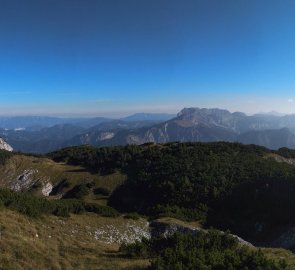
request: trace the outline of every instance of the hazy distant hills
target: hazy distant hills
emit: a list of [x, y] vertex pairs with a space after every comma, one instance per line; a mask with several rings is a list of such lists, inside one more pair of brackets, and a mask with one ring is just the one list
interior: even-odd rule
[[249, 144], [256, 144], [275, 149], [285, 146], [291, 148], [295, 148], [295, 135], [291, 132], [295, 130], [295, 115], [287, 115], [281, 116], [265, 114], [260, 114], [249, 116], [243, 113], [239, 112], [232, 113], [226, 110], [216, 109], [185, 108], [174, 118], [156, 125], [136, 129], [124, 130], [117, 129], [108, 134], [99, 132], [90, 136], [93, 140], [89, 139], [89, 134], [87, 133], [79, 136], [80, 142], [83, 142], [96, 145], [137, 144], [152, 142], [156, 142], [161, 143], [173, 141], [201, 141], [205, 142], [218, 141], [237, 141]]
[[[291, 148], [295, 148], [295, 135], [290, 131], [295, 129], [295, 115], [279, 116], [261, 114], [252, 116], [248, 116], [240, 112], [231, 113], [227, 110], [213, 109], [185, 108], [174, 118], [159, 124], [149, 127], [125, 131], [119, 130], [113, 131], [112, 135], [109, 139], [99, 140], [102, 134], [98, 132], [96, 140], [86, 142], [95, 145], [138, 144], [150, 142], [157, 142], [161, 143], [173, 141], [178, 141], [182, 142], [189, 141], [201, 141], [205, 142], [218, 141], [237, 141], [249, 144], [256, 144], [275, 149], [285, 146]], [[88, 136], [87, 132], [86, 134], [80, 136], [80, 139]]]
[[[100, 124], [106, 122], [111, 122], [117, 120], [103, 117], [85, 118], [65, 118], [42, 116], [0, 116], [0, 128], [7, 129], [20, 129], [39, 130], [46, 127], [51, 127], [56, 125], [65, 124], [70, 124], [79, 126], [85, 128], [89, 128]], [[125, 122], [144, 121], [166, 121], [176, 116], [172, 114], [156, 113], [137, 113], [120, 119], [118, 119]]]
[[177, 115], [172, 114], [158, 113], [138, 113], [122, 118], [121, 119], [121, 120], [126, 121], [166, 121], [171, 119], [175, 117]]
[[74, 124], [77, 122], [83, 121], [83, 119], [73, 118], [60, 118], [56, 117], [38, 116], [10, 116], [12, 117], [1, 116], [0, 119], [0, 128], [7, 129], [25, 129], [33, 127], [34, 128], [39, 129], [44, 127], [48, 127], [60, 124], [64, 124], [66, 123], [70, 124]]
[[125, 133], [127, 137], [133, 130], [140, 130], [143, 128], [148, 128], [158, 124], [161, 121], [153, 121], [149, 120], [143, 121], [134, 121], [112, 120], [114, 121], [102, 123], [87, 130], [87, 132], [78, 134], [71, 139], [72, 140], [67, 141], [65, 146], [70, 146], [84, 144], [98, 145], [103, 144], [103, 145], [114, 144], [126, 144], [125, 139]]
[[295, 135], [287, 128], [283, 128], [281, 129], [265, 130], [257, 131], [255, 130], [244, 133], [237, 137], [239, 138], [236, 140], [245, 144], [254, 144], [263, 146], [269, 148], [274, 149], [278, 149], [284, 147], [295, 149]]
[[[102, 140], [112, 138], [108, 134], [109, 131], [118, 130], [135, 129], [148, 126], [151, 126], [164, 121], [168, 118], [174, 116], [167, 114], [149, 114], [141, 113], [120, 119], [112, 119], [100, 117], [92, 118], [65, 118], [32, 116], [8, 117], [0, 117], [0, 137], [2, 137], [12, 145], [16, 151], [36, 153], [45, 153], [68, 145], [85, 144], [85, 143], [96, 144]], [[105, 132], [107, 134], [96, 135], [101, 132]], [[80, 140], [79, 136], [82, 136]]]
[[218, 141], [241, 142], [247, 144], [258, 144], [272, 149], [276, 149], [282, 147], [295, 148], [295, 115], [263, 114], [258, 114], [250, 116], [240, 112], [236, 112], [232, 113], [226, 110], [219, 109], [193, 108], [185, 108], [176, 115], [164, 114], [139, 113], [120, 119], [112, 119], [100, 117], [94, 118], [65, 118], [43, 117], [0, 117], [0, 135], [17, 151], [39, 153], [44, 153], [68, 146], [84, 144], [89, 144], [99, 146], [133, 144], [141, 144], [150, 142], [161, 143], [176, 141], [184, 142], [187, 141], [196, 141], [207, 142]]
[[222, 127], [233, 131], [239, 134], [245, 132], [252, 130], [278, 129], [287, 127], [291, 130], [295, 131], [295, 115], [290, 115], [280, 116], [265, 114], [257, 114], [252, 116], [248, 116], [244, 113], [238, 112], [231, 113], [227, 110], [215, 109], [186, 108], [185, 108], [178, 115], [176, 119], [180, 121], [180, 123], [188, 122], [192, 125], [197, 125], [201, 123], [208, 125]]

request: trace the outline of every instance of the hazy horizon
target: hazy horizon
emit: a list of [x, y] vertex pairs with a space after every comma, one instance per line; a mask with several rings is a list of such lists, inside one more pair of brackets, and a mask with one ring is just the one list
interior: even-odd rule
[[85, 114], [78, 114], [74, 113], [62, 114], [57, 113], [55, 114], [51, 113], [37, 114], [0, 114], [0, 117], [45, 117], [68, 118], [94, 118], [99, 117], [113, 119], [119, 119], [138, 114], [158, 114], [177, 115], [182, 109], [187, 108], [213, 109], [227, 110], [231, 113], [240, 112], [245, 114], [248, 116], [256, 115], [257, 114], [261, 114], [279, 116], [290, 115], [295, 114], [295, 113], [284, 113], [276, 111], [258, 111], [254, 113], [247, 113], [243, 111], [237, 110], [230, 110], [226, 108], [218, 107], [202, 107], [192, 106], [190, 107], [183, 107], [177, 111], [136, 111], [128, 113], [127, 112], [123, 113], [115, 113], [111, 114], [107, 113], [102, 113], [104, 112], [96, 114], [95, 113]]
[[181, 0], [141, 0], [109, 1], [55, 0], [2, 0], [0, 12], [1, 23], [0, 28], [1, 39], [0, 50], [0, 115], [66, 115], [85, 116], [89, 115], [114, 117], [123, 116], [138, 112], [176, 113], [184, 107], [215, 107], [252, 114], [259, 112], [277, 111], [283, 113], [295, 113], [295, 19], [293, 13], [295, 6], [294, 1], [264, 0], [255, 1], [233, 0]]

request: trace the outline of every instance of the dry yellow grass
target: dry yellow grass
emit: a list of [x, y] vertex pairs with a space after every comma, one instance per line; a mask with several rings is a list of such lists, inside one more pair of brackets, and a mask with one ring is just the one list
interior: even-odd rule
[[111, 244], [107, 244], [96, 240], [90, 232], [95, 228], [111, 225], [115, 226], [120, 231], [126, 228], [126, 219], [121, 217], [117, 218], [103, 218], [96, 215], [89, 214], [85, 215], [73, 215], [69, 218], [63, 219], [52, 216], [47, 216], [40, 219], [32, 219], [9, 210], [2, 210], [0, 213], [0, 230], [1, 234], [0, 245], [0, 269], [57, 269], [100, 269], [105, 270], [112, 269], [138, 269], [149, 264], [147, 260], [132, 260], [120, 257], [117, 252], [119, 247], [117, 243]]
[[295, 254], [292, 252], [288, 250], [277, 248], [262, 248], [263, 253], [267, 255], [267, 257], [276, 261], [283, 259], [286, 261], [288, 266], [287, 266], [286, 270], [294, 270], [295, 268]]
[[202, 228], [202, 224], [200, 222], [196, 221], [184, 221], [177, 219], [169, 217], [160, 217], [162, 218], [158, 218], [156, 221], [166, 224], [175, 224], [186, 227], [193, 227]]
[[[39, 219], [32, 219], [11, 210], [2, 209], [0, 212], [0, 269], [3, 270], [13, 269], [38, 270], [48, 269], [57, 270], [65, 269], [98, 270], [142, 269], [150, 264], [148, 260], [129, 259], [120, 256], [118, 243], [112, 243], [108, 244], [103, 241], [95, 239], [93, 232], [98, 228], [115, 227], [119, 232], [124, 234], [131, 223], [141, 226], [146, 220], [133, 221], [124, 219], [123, 217], [111, 218], [100, 217], [94, 214], [73, 215], [68, 218], [63, 218], [52, 216], [44, 216]], [[262, 250], [268, 257], [277, 261], [284, 258], [288, 264], [287, 270], [291, 270], [295, 269], [295, 255], [290, 251], [282, 249], [277, 249], [263, 248]], [[163, 217], [162, 222], [181, 222], [177, 220]]]

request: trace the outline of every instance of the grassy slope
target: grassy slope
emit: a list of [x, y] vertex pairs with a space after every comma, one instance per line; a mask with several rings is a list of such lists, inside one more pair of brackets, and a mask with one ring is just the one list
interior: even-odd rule
[[[115, 243], [107, 244], [102, 241], [96, 240], [92, 232], [98, 228], [104, 228], [110, 226], [115, 226], [120, 233], [124, 234], [128, 229], [128, 223], [132, 223], [141, 226], [144, 220], [132, 221], [121, 218], [104, 218], [91, 214], [77, 215], [73, 215], [69, 218], [60, 218], [53, 216], [47, 216], [40, 219], [32, 219], [12, 211], [3, 209], [0, 213], [0, 231], [1, 235], [0, 246], [0, 269], [55, 269], [94, 269], [109, 270], [118, 269], [141, 269], [149, 264], [149, 260], [144, 260], [132, 259], [121, 257], [118, 252], [119, 244]], [[287, 261], [288, 265], [287, 270], [295, 269], [295, 256], [292, 252], [281, 249], [262, 249], [271, 258], [278, 261], [283, 258]]]
[[[108, 218], [100, 217], [94, 214], [73, 215], [65, 219], [53, 216], [45, 216], [40, 219], [31, 219], [13, 211], [1, 209], [0, 214], [0, 269], [105, 269], [139, 269], [149, 264], [148, 260], [133, 260], [121, 257], [117, 254], [119, 243], [106, 244], [104, 239], [95, 239], [95, 230], [114, 226], [120, 234], [125, 234], [131, 222], [139, 226], [143, 226], [143, 221], [132, 221], [122, 218]], [[103, 176], [92, 174], [77, 166], [72, 166], [61, 163], [57, 163], [45, 158], [18, 155], [11, 158], [4, 166], [0, 167], [0, 186], [6, 186], [7, 182], [21, 174], [27, 169], [39, 170], [35, 177], [47, 179], [54, 184], [66, 178], [70, 180], [71, 187], [86, 180], [93, 180], [97, 187], [103, 187], [113, 190], [116, 186], [124, 181], [126, 177], [120, 173]], [[285, 258], [289, 265], [288, 270], [295, 269], [295, 255], [291, 252], [281, 249], [262, 249], [268, 256], [276, 260]], [[104, 204], [107, 198], [90, 195], [87, 200]], [[177, 223], [182, 224], [184, 222], [169, 218], [164, 218], [160, 220], [167, 223]], [[197, 223], [190, 223], [189, 225], [200, 225]]]
[[287, 263], [288, 265], [286, 269], [287, 270], [294, 270], [295, 268], [295, 254], [288, 250], [276, 248], [263, 248], [262, 250], [264, 254], [266, 254], [268, 258], [269, 258], [278, 262], [280, 259], [284, 259]]
[[[49, 159], [45, 158], [29, 156], [19, 155], [15, 155], [7, 161], [5, 165], [0, 167], [0, 186], [5, 187], [9, 186], [9, 183], [14, 180], [26, 170], [37, 170], [38, 172], [33, 176], [35, 180], [40, 179], [47, 180], [54, 184], [55, 184], [64, 179], [68, 179], [71, 184], [70, 187], [64, 189], [63, 192], [77, 184], [85, 182], [94, 181], [97, 187], [103, 187], [108, 189], [111, 191], [118, 185], [124, 182], [126, 176], [118, 172], [110, 175], [102, 176], [96, 174], [92, 174], [81, 167], [68, 165], [61, 163], [57, 163]], [[90, 196], [88, 199], [92, 200], [96, 198]]]
[[141, 226], [142, 221], [128, 221], [123, 218], [104, 218], [93, 215], [73, 215], [69, 218], [63, 219], [52, 216], [39, 219], [31, 219], [12, 211], [2, 210], [0, 213], [0, 230], [1, 234], [0, 247], [0, 269], [101, 269], [134, 269], [148, 264], [148, 261], [140, 260], [133, 260], [122, 258], [116, 254], [120, 245], [116, 243], [109, 244], [96, 240], [93, 233], [96, 229], [113, 225], [122, 233], [128, 232], [127, 222]]
[[[53, 216], [45, 216], [40, 219], [32, 219], [13, 211], [1, 209], [0, 214], [0, 269], [105, 269], [137, 269], [148, 264], [148, 261], [140, 260], [133, 260], [122, 258], [116, 254], [120, 245], [119, 243], [106, 243], [106, 236], [118, 233], [124, 235], [130, 234], [130, 226], [134, 225], [138, 227], [142, 227], [146, 226], [146, 221], [142, 220], [135, 221], [122, 218], [104, 218], [94, 214], [73, 215], [69, 218], [64, 219]], [[15, 179], [27, 169], [34, 170], [38, 170], [34, 179], [48, 179], [51, 183], [55, 184], [64, 179], [68, 179], [71, 184], [69, 188], [63, 190], [63, 192], [77, 184], [90, 181], [90, 180], [95, 182], [96, 187], [102, 187], [112, 190], [125, 180], [125, 176], [120, 173], [116, 173], [104, 176], [100, 176], [89, 172], [78, 166], [72, 166], [61, 163], [56, 163], [50, 159], [44, 158], [20, 155], [15, 155], [3, 166], [0, 167], [0, 186], [5, 187], [9, 186], [9, 182]], [[85, 200], [102, 204], [106, 204], [106, 197], [90, 195]], [[95, 231], [99, 229], [104, 230], [104, 234], [95, 239]], [[116, 228], [114, 233], [108, 228]]]

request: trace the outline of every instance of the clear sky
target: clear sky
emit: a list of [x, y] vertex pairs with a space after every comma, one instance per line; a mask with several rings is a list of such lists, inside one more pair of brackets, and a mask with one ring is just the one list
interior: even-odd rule
[[275, 110], [282, 112], [295, 113], [295, 0], [289, 0], [34, 0], [0, 0], [0, 114], [11, 114], [116, 115], [138, 112], [176, 112], [182, 108], [192, 106], [225, 108], [233, 111], [238, 110], [250, 113]]

